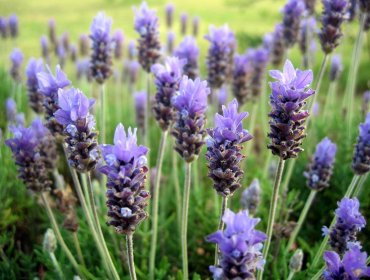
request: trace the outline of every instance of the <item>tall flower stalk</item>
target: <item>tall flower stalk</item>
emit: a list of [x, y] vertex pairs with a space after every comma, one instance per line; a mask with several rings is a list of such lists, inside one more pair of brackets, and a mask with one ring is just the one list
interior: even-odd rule
[[176, 111], [172, 133], [176, 140], [175, 145], [175, 149], [185, 161], [185, 179], [183, 199], [182, 212], [181, 244], [182, 250], [183, 279], [187, 280], [189, 276], [188, 271], [187, 234], [189, 200], [191, 183], [191, 163], [196, 160], [204, 143], [204, 138], [206, 133], [205, 126], [206, 120], [207, 96], [211, 93], [206, 81], [202, 81], [198, 78], [194, 81], [185, 76], [181, 79], [179, 91], [172, 99], [172, 103]]

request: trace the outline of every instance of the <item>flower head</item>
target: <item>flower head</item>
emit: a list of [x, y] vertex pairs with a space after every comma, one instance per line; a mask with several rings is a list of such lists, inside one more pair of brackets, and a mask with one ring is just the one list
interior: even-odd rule
[[93, 21], [90, 27], [91, 37], [94, 41], [106, 41], [110, 40], [110, 32], [112, 23], [112, 19], [107, 17], [104, 12], [99, 12], [93, 20]]
[[343, 70], [343, 64], [342, 66], [341, 56], [339, 55], [333, 55], [331, 63], [331, 65], [329, 77], [331, 81], [333, 81], [338, 80]]
[[366, 119], [364, 123], [360, 124], [359, 129], [359, 134], [355, 148], [354, 154], [352, 162], [352, 168], [356, 174], [362, 175], [367, 173], [370, 169], [370, 113], [367, 113]]
[[63, 71], [59, 65], [57, 65], [56, 68], [55, 73], [55, 77], [52, 73], [49, 67], [47, 67], [47, 71], [45, 71], [37, 73], [38, 84], [40, 92], [46, 96], [48, 97], [57, 96], [57, 93], [60, 88], [68, 87], [71, 83], [68, 79], [66, 75]]
[[242, 105], [248, 101], [251, 97], [251, 84], [253, 68], [253, 59], [251, 56], [251, 51], [241, 55], [235, 55], [234, 58], [233, 82], [233, 94], [237, 99], [240, 105]]
[[260, 184], [258, 179], [254, 179], [248, 188], [245, 189], [242, 194], [240, 202], [243, 209], [248, 210], [250, 214], [255, 214], [259, 205], [260, 201], [261, 191]]
[[135, 22], [134, 27], [137, 32], [142, 35], [144, 35], [148, 33], [153, 29], [157, 29], [158, 27], [158, 18], [155, 10], [150, 9], [147, 4], [146, 2], [143, 2], [138, 10], [135, 6], [134, 8], [135, 18]]
[[119, 29], [115, 31], [113, 35], [114, 49], [114, 55], [116, 59], [120, 59], [122, 56], [122, 51], [124, 39], [124, 35], [122, 31], [122, 30]]
[[9, 16], [8, 22], [10, 34], [12, 38], [16, 38], [18, 35], [18, 27], [19, 29], [18, 17], [14, 14], [13, 14]]
[[12, 63], [10, 71], [10, 74], [14, 80], [19, 82], [21, 79], [20, 68], [23, 62], [24, 57], [22, 52], [17, 48], [14, 48], [10, 55], [11, 64]]
[[305, 9], [305, 3], [301, 0], [288, 0], [287, 4], [284, 6], [283, 11], [284, 16], [283, 21], [283, 32], [285, 44], [287, 47], [291, 47], [297, 42], [299, 35], [300, 26], [301, 18]]
[[171, 3], [169, 4], [167, 4], [165, 8], [166, 16], [166, 24], [168, 28], [171, 28], [173, 23], [173, 16], [175, 8], [175, 6]]
[[27, 81], [27, 89], [29, 101], [31, 108], [37, 113], [42, 113], [43, 111], [43, 94], [39, 91], [39, 87], [38, 83], [37, 74], [44, 71], [44, 67], [42, 59], [37, 60], [33, 58], [31, 58], [28, 64], [26, 69]]
[[191, 79], [195, 79], [198, 75], [199, 70], [198, 70], [199, 48], [197, 45], [195, 38], [191, 36], [186, 36], [175, 50], [174, 55], [182, 59], [186, 59], [186, 63], [184, 67], [184, 75], [188, 76]]

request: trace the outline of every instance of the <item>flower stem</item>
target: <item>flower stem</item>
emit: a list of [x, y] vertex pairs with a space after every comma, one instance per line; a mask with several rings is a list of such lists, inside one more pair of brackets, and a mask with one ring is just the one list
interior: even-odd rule
[[300, 215], [299, 219], [295, 228], [290, 237], [288, 244], [286, 248], [287, 252], [291, 248], [305, 220], [308, 212], [317, 193], [317, 191], [313, 190], [311, 190], [310, 194]]
[[[227, 207], [228, 200], [228, 196], [223, 196], [222, 199], [222, 203], [220, 215], [219, 219], [218, 230], [223, 230], [224, 228], [223, 216], [225, 211]], [[219, 263], [219, 247], [217, 243], [216, 242], [215, 255], [215, 265], [216, 267]]]
[[324, 270], [325, 270], [325, 266], [324, 266], [310, 279], [312, 280], [316, 280], [320, 279], [323, 274]]
[[352, 197], [356, 197], [358, 198], [362, 191], [363, 187], [364, 184], [368, 176], [368, 174], [367, 174], [363, 176], [362, 175], [357, 186], [354, 190], [353, 193]]
[[101, 101], [100, 116], [101, 125], [100, 132], [100, 140], [101, 144], [104, 144], [105, 142], [105, 132], [106, 134], [105, 127], [105, 106], [106, 108], [105, 99], [105, 86], [103, 83], [100, 88], [100, 103]]
[[[267, 234], [267, 238], [263, 248], [263, 257], [266, 261], [267, 259], [268, 253], [272, 237], [274, 223], [279, 193], [279, 190], [282, 176], [284, 168], [285, 160], [284, 160], [280, 158], [276, 172], [275, 180], [273, 188], [273, 194], [270, 205], [269, 215], [266, 234]], [[263, 271], [259, 271], [258, 278], [256, 279], [261, 280], [263, 276]]]
[[173, 179], [175, 191], [176, 203], [176, 210], [178, 223], [178, 227], [179, 235], [181, 232], [181, 216], [182, 218], [181, 209], [181, 201], [180, 186], [179, 182], [178, 173], [177, 155], [176, 151], [172, 149], [172, 165]]
[[50, 252], [49, 255], [55, 268], [60, 279], [63, 280], [64, 278], [63, 272], [62, 272], [59, 264], [56, 258], [54, 253], [52, 252]]
[[135, 280], [137, 279], [135, 269], [134, 259], [133, 242], [133, 234], [127, 234], [126, 238], [127, 244], [127, 252], [128, 260], [127, 258], [129, 269], [130, 274], [130, 278], [131, 280]]
[[294, 276], [295, 272], [296, 271], [290, 271], [290, 272], [288, 276], [287, 280], [292, 280]]
[[44, 192], [41, 192], [41, 197], [51, 224], [54, 232], [59, 243], [62, 249], [66, 255], [72, 265], [78, 274], [81, 275], [80, 271], [79, 270], [79, 266], [77, 262], [66, 244], [61, 234], [55, 218], [49, 203], [46, 197]]
[[[256, 122], [256, 117], [258, 109], [258, 104], [256, 101], [253, 105], [250, 122], [249, 131], [249, 132], [253, 135]], [[246, 155], [249, 155], [254, 143], [253, 141], [249, 141], [251, 142], [247, 142]], [[245, 160], [244, 162], [246, 162]]]
[[[150, 138], [149, 134], [149, 123], [151, 103], [150, 100], [150, 94], [151, 76], [151, 72], [147, 73], [147, 88], [146, 107], [146, 111], [144, 119], [144, 142], [147, 147], [149, 147], [149, 142]], [[150, 164], [149, 165], [150, 167]]]
[[334, 102], [336, 94], [337, 86], [337, 81], [334, 81], [330, 83], [328, 93], [326, 97], [326, 100], [323, 115], [323, 119], [325, 120], [329, 120], [327, 119], [332, 117], [331, 116], [330, 112], [332, 112]]
[[188, 264], [187, 243], [187, 234], [188, 216], [189, 198], [190, 194], [191, 180], [191, 163], [186, 163], [185, 166], [185, 176], [184, 193], [183, 197], [182, 216], [182, 227], [181, 232], [182, 250], [182, 254], [183, 274], [183, 280], [188, 280]]
[[157, 166], [157, 173], [155, 179], [155, 183], [153, 191], [152, 210], [152, 234], [150, 254], [149, 273], [150, 279], [154, 279], [155, 264], [156, 254], [157, 243], [158, 229], [158, 212], [159, 192], [161, 176], [162, 166], [165, 149], [167, 136], [168, 134], [168, 129], [162, 132], [160, 144], [158, 152], [157, 163], [156, 168]]
[[86, 266], [82, 253], [82, 252], [80, 244], [78, 237], [77, 232], [73, 232], [73, 239], [77, 253], [78, 258], [80, 263], [84, 266]]

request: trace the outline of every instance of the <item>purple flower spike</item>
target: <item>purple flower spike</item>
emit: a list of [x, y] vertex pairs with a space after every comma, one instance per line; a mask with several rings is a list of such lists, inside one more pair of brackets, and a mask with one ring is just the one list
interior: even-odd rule
[[287, 48], [291, 48], [298, 40], [300, 27], [301, 19], [305, 10], [305, 3], [301, 0], [289, 0], [283, 9], [284, 18], [283, 19], [283, 33], [285, 44]]
[[186, 62], [184, 59], [180, 59], [176, 57], [167, 57], [164, 65], [158, 64], [153, 65], [151, 70], [155, 77], [155, 82], [157, 90], [155, 97], [155, 101], [153, 107], [154, 116], [158, 123], [160, 127], [163, 131], [168, 130], [169, 126], [172, 124], [174, 116], [174, 110], [171, 101], [174, 95], [179, 88], [179, 86], [182, 76], [182, 69]]
[[302, 20], [301, 27], [300, 26], [299, 46], [302, 53], [303, 54], [307, 56], [308, 53], [310, 49], [309, 44], [313, 42], [312, 41], [317, 32], [317, 28], [316, 21], [314, 17], [310, 17]]
[[92, 51], [90, 63], [91, 63], [90, 67], [92, 76], [98, 84], [102, 84], [111, 76], [112, 72], [111, 68], [112, 66], [111, 54], [112, 48], [112, 39], [110, 36], [110, 31], [112, 23], [111, 18], [106, 17], [105, 12], [99, 12], [94, 19], [90, 28], [91, 33], [90, 37], [92, 41]]
[[8, 26], [7, 19], [4, 17], [0, 17], [0, 34], [3, 39], [7, 38], [8, 36]]
[[370, 90], [366, 91], [365, 91], [363, 95], [362, 110], [363, 115], [366, 116], [366, 115], [369, 111], [370, 95]]
[[175, 40], [176, 36], [174, 32], [171, 31], [167, 33], [167, 52], [168, 54], [172, 54], [174, 50]]
[[51, 43], [55, 46], [57, 43], [56, 28], [56, 24], [54, 19], [50, 19], [48, 23], [49, 39]]
[[73, 88], [68, 89], [59, 89], [58, 94], [58, 102], [59, 108], [54, 114], [56, 121], [63, 126], [64, 130], [63, 132], [66, 137], [65, 140], [67, 146], [68, 164], [80, 172], [87, 172], [94, 169], [100, 157], [98, 152], [97, 135], [95, 131], [95, 121], [93, 116], [88, 112], [96, 101], [92, 99], [88, 99], [80, 90]]
[[321, 191], [325, 188], [329, 187], [329, 182], [333, 171], [334, 163], [335, 156], [337, 148], [335, 144], [328, 138], [326, 137], [316, 146], [316, 150], [313, 158], [309, 167], [309, 171], [304, 173], [304, 175], [307, 179], [307, 186], [312, 189], [317, 191]]
[[212, 26], [210, 28], [209, 34], [205, 36], [205, 39], [209, 41], [210, 45], [208, 50], [207, 61], [208, 75], [208, 79], [209, 84], [212, 89], [217, 89], [221, 87], [231, 75], [233, 61], [233, 57], [236, 47], [236, 42], [234, 33], [231, 31], [227, 25], [225, 25], [219, 28]]
[[147, 218], [148, 214], [145, 210], [150, 196], [149, 192], [145, 190], [145, 182], [148, 170], [146, 157], [148, 150], [145, 146], [137, 146], [136, 129], [132, 132], [130, 127], [127, 135], [122, 124], [119, 124], [116, 129], [114, 137], [114, 145], [101, 145], [102, 153], [106, 164], [100, 168], [100, 172], [106, 175], [108, 179], [106, 196], [107, 196], [108, 215], [109, 219], [108, 224], [114, 227], [117, 233], [124, 234], [132, 234], [143, 220]]
[[370, 169], [370, 113], [367, 113], [366, 119], [364, 123], [360, 124], [359, 129], [359, 134], [355, 148], [354, 154], [352, 162], [352, 168], [356, 174], [361, 175], [366, 174]]
[[322, 49], [326, 54], [330, 53], [339, 45], [339, 41], [342, 36], [341, 27], [346, 15], [348, 7], [348, 0], [323, 0], [324, 10], [323, 14], [321, 19], [322, 25], [321, 31], [319, 35], [321, 43]]
[[221, 253], [219, 266], [210, 266], [210, 270], [213, 274], [213, 279], [255, 279], [256, 270], [262, 270], [265, 262], [261, 252], [266, 236], [263, 232], [256, 230], [255, 227], [261, 220], [257, 218], [250, 218], [247, 210], [241, 211], [235, 214], [231, 210], [226, 209], [223, 218], [227, 228], [223, 231], [220, 230], [208, 236], [207, 241], [218, 244]]
[[367, 255], [365, 252], [361, 252], [360, 248], [357, 246], [353, 246], [346, 252], [341, 260], [339, 255], [335, 252], [331, 251], [326, 251], [324, 254], [324, 258], [326, 265], [326, 269], [323, 274], [323, 280], [335, 280], [340, 279], [357, 280], [364, 279], [370, 277], [370, 267], [366, 265]]
[[47, 38], [44, 34], [40, 39], [41, 52], [42, 56], [45, 60], [46, 61], [48, 62], [50, 60], [49, 47], [49, 43]]
[[77, 60], [77, 46], [75, 44], [71, 44], [70, 47], [69, 51], [70, 55], [70, 58], [72, 62], [76, 62]]
[[124, 65], [123, 78], [123, 80], [127, 80], [127, 77], [130, 84], [130, 87], [132, 87], [136, 84], [139, 77], [140, 64], [135, 60], [130, 60], [132, 61], [126, 61]]
[[21, 82], [21, 64], [22, 66], [24, 56], [23, 55], [21, 51], [18, 48], [14, 48], [10, 55], [11, 64], [12, 62], [11, 68], [9, 72], [14, 81], [19, 82]]
[[250, 214], [254, 215], [256, 212], [260, 203], [261, 197], [261, 191], [260, 184], [258, 179], [254, 179], [249, 187], [243, 191], [241, 198], [240, 203], [243, 209], [248, 210]]
[[255, 102], [262, 93], [264, 80], [265, 80], [265, 74], [267, 67], [267, 66], [269, 59], [269, 51], [262, 47], [259, 48], [251, 51], [249, 55], [252, 57], [253, 64], [252, 81], [251, 80], [252, 100]]
[[158, 18], [155, 11], [150, 9], [144, 1], [138, 9], [134, 8], [135, 16], [135, 30], [139, 33], [140, 37], [138, 41], [138, 52], [139, 62], [144, 70], [149, 73], [150, 69], [153, 64], [157, 63], [160, 58], [161, 54], [161, 47], [159, 38], [158, 23]]
[[19, 27], [18, 18], [15, 14], [11, 14], [13, 15], [9, 16], [8, 23], [9, 27], [10, 35], [12, 38], [16, 38], [17, 37], [19, 32]]
[[338, 253], [342, 254], [349, 248], [351, 244], [356, 243], [357, 234], [361, 229], [365, 227], [366, 223], [365, 219], [359, 211], [360, 206], [359, 202], [357, 198], [350, 199], [345, 197], [338, 203], [338, 207], [335, 212], [336, 219], [336, 223], [333, 228], [329, 232], [328, 228], [324, 227], [322, 231], [326, 234], [329, 234], [329, 243], [332, 249]]
[[170, 3], [171, 4], [167, 4], [165, 8], [166, 16], [166, 24], [168, 28], [171, 28], [173, 23], [173, 18], [175, 7], [174, 5]]
[[208, 162], [208, 167], [209, 171], [208, 175], [213, 181], [213, 186], [219, 195], [230, 196], [241, 186], [240, 183], [244, 173], [240, 167], [240, 163], [245, 157], [241, 152], [242, 148], [241, 144], [252, 139], [252, 137], [247, 130], [243, 129], [242, 120], [248, 116], [247, 112], [238, 113], [238, 103], [235, 98], [227, 107], [222, 106], [223, 114], [221, 115], [217, 113], [215, 116], [215, 128], [207, 130], [210, 137], [207, 141], [207, 149], [206, 158]]
[[61, 41], [60, 43], [60, 40], [57, 46], [57, 50], [58, 62], [62, 69], [63, 68], [64, 68], [67, 56], [65, 47], [64, 46]]
[[44, 101], [44, 97], [43, 95], [39, 90], [38, 80], [37, 77], [37, 73], [42, 72], [44, 71], [44, 67], [42, 59], [38, 59], [38, 60], [31, 58], [28, 64], [26, 69], [27, 81], [27, 89], [29, 102], [30, 106], [37, 114], [41, 114], [44, 110], [43, 105]]
[[147, 93], [144, 91], [139, 91], [141, 92], [136, 92], [134, 95], [135, 104], [136, 122], [138, 128], [140, 133], [143, 134], [144, 130], [145, 118], [147, 102], [146, 103]]
[[184, 37], [185, 36], [187, 32], [188, 16], [186, 13], [181, 13], [180, 19], [181, 23], [181, 33]]
[[16, 103], [13, 98], [8, 98], [5, 103], [6, 115], [7, 122], [10, 124], [12, 124], [16, 123], [17, 108]]
[[341, 74], [343, 70], [343, 64], [342, 66], [341, 56], [339, 55], [333, 55], [331, 63], [331, 65], [329, 77], [331, 81], [334, 81], [339, 79]]
[[192, 23], [193, 27], [192, 35], [195, 37], [197, 37], [199, 32], [199, 24], [200, 20], [198, 16], [195, 16], [193, 19]]
[[186, 59], [186, 63], [184, 66], [184, 75], [188, 76], [189, 78], [194, 80], [194, 79], [198, 77], [199, 73], [198, 65], [199, 55], [199, 49], [197, 44], [195, 38], [190, 36], [186, 36], [174, 52], [174, 55], [182, 59]]
[[202, 81], [198, 78], [194, 81], [185, 76], [181, 80], [179, 91], [172, 99], [172, 104], [177, 111], [174, 120], [174, 124], [172, 134], [176, 138], [175, 149], [187, 163], [195, 160], [199, 154], [201, 148], [204, 143], [204, 139], [206, 132], [205, 128], [206, 118], [205, 113], [207, 109], [207, 97], [210, 93], [210, 90], [207, 86], [207, 81]]
[[285, 56], [287, 49], [285, 45], [283, 30], [284, 29], [282, 24], [277, 24], [274, 31], [272, 35], [272, 45], [270, 50], [271, 56], [271, 61], [273, 65], [277, 67], [281, 65]]
[[89, 52], [90, 46], [89, 37], [85, 34], [81, 34], [79, 38], [79, 51], [81, 56], [87, 56]]
[[228, 98], [228, 91], [224, 85], [218, 92], [218, 112], [220, 113], [222, 112], [222, 108], [225, 104], [226, 105]]
[[124, 35], [122, 31], [123, 30], [116, 30], [113, 35], [114, 49], [114, 55], [116, 59], [121, 59], [123, 54], [123, 47], [124, 39]]
[[238, 102], [241, 106], [251, 99], [251, 84], [253, 67], [252, 63], [253, 63], [250, 53], [239, 55], [235, 55], [234, 59], [233, 82], [232, 80], [233, 92], [234, 96], [237, 98]]
[[131, 61], [132, 60], [135, 58], [137, 52], [136, 49], [136, 45], [135, 41], [131, 40], [130, 40], [128, 44], [128, 57]]
[[302, 109], [306, 103], [306, 99], [315, 93], [309, 86], [313, 79], [313, 74], [311, 70], [302, 71], [294, 68], [291, 62], [287, 60], [284, 66], [283, 72], [275, 70], [270, 71], [270, 76], [278, 81], [270, 83], [271, 90], [270, 101], [272, 110], [269, 115], [271, 119], [269, 123], [271, 131], [268, 135], [271, 140], [271, 144], [267, 145], [274, 155], [277, 155], [284, 160], [291, 158], [297, 157], [298, 153], [304, 150], [301, 147], [305, 132], [304, 122], [309, 115], [309, 112]]

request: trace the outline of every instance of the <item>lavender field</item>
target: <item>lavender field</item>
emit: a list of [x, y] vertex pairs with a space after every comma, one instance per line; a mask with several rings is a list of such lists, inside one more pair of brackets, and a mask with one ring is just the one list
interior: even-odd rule
[[366, 223], [370, 218], [369, 180], [370, 162], [370, 0], [283, 0], [245, 1], [239, 0], [189, 1], [125, 1], [119, 0], [43, 1], [0, 1], [0, 124], [0, 279], [193, 279], [239, 280], [246, 279], [302, 279], [347, 280], [370, 279], [370, 226]]

